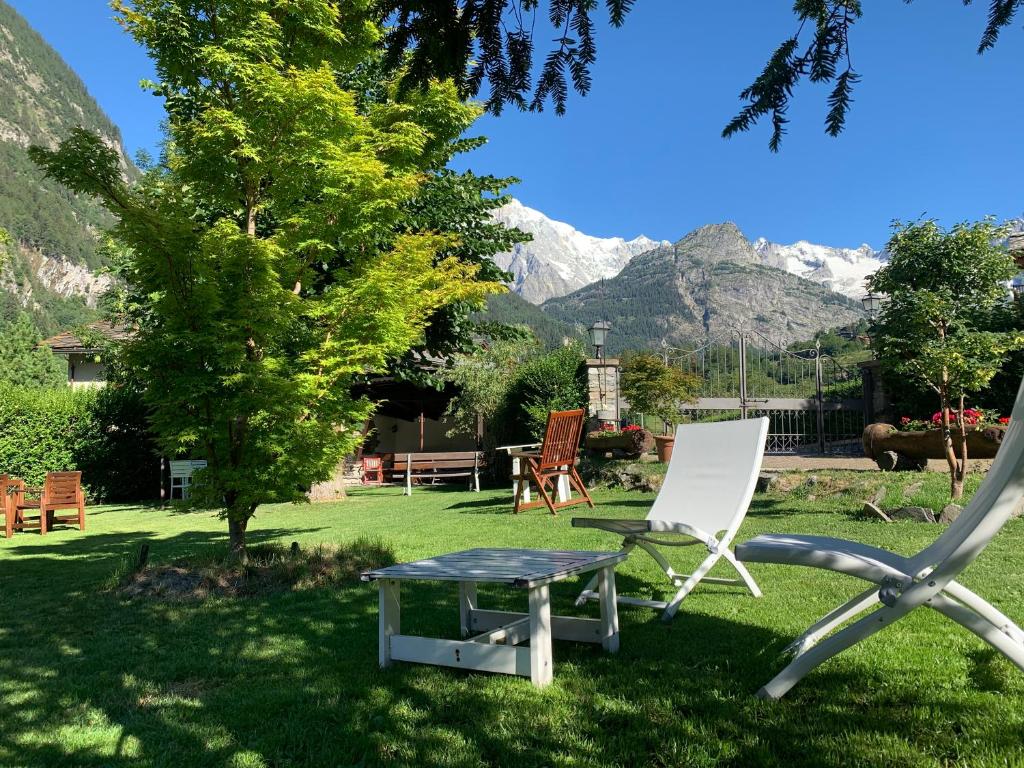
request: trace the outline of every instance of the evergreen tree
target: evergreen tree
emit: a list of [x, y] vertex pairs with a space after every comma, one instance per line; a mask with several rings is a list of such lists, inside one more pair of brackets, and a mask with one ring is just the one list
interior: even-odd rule
[[[380, 3], [381, 17], [391, 21], [388, 49], [391, 64], [403, 66], [405, 87], [421, 86], [436, 77], [453, 78], [465, 94], [476, 95], [488, 83], [487, 109], [498, 115], [506, 105], [538, 111], [550, 101], [558, 114], [564, 113], [570, 87], [584, 96], [591, 87], [590, 69], [597, 57], [593, 17], [599, 4], [594, 0], [416, 0], [384, 0]], [[834, 137], [842, 131], [852, 99], [852, 89], [860, 78], [851, 65], [850, 32], [862, 15], [862, 0], [796, 0], [793, 7], [798, 29], [772, 53], [761, 74], [739, 96], [746, 104], [722, 131], [726, 137], [746, 131], [765, 117], [773, 124], [769, 148], [777, 152], [787, 123], [786, 113], [795, 87], [803, 80], [830, 85], [825, 130]], [[1002, 30], [1012, 24], [1024, 0], [989, 0], [988, 20], [977, 48], [980, 54], [994, 46]], [[610, 24], [621, 27], [636, 0], [604, 0]], [[554, 47], [547, 53], [537, 78], [533, 79], [535, 34], [553, 36]]]
[[0, 317], [0, 380], [22, 387], [37, 388], [53, 388], [66, 386], [67, 381], [66, 364], [63, 360], [53, 355], [49, 348], [37, 346], [42, 337], [27, 314], [20, 313], [12, 320], [6, 320]]

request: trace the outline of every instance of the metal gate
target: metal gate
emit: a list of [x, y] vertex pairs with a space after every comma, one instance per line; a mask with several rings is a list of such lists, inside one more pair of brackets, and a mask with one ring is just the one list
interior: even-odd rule
[[865, 420], [860, 372], [846, 368], [830, 356], [821, 352], [820, 347], [796, 351], [790, 350], [755, 331], [735, 331], [725, 333], [692, 350], [663, 349], [665, 360], [700, 378], [702, 382], [700, 398], [683, 413], [696, 421], [707, 421], [768, 416], [770, 423], [766, 452], [773, 454], [827, 453], [836, 454], [860, 453]]

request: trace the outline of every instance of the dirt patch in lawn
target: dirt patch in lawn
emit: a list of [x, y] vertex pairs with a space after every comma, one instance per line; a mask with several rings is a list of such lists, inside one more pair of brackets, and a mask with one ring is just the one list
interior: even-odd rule
[[115, 592], [124, 598], [172, 601], [201, 600], [211, 597], [248, 597], [283, 591], [306, 590], [355, 583], [362, 572], [392, 564], [396, 561], [392, 548], [378, 540], [358, 539], [346, 545], [321, 544], [308, 549], [270, 544], [248, 547], [248, 563], [243, 565], [225, 560], [223, 552], [187, 557], [165, 564], [148, 565], [140, 569], [123, 568], [115, 577]]

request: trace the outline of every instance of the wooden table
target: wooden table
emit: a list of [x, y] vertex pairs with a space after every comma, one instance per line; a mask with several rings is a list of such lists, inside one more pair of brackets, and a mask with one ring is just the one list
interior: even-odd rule
[[[407, 661], [529, 677], [538, 688], [551, 682], [553, 674], [552, 639], [599, 643], [611, 654], [618, 650], [618, 623], [614, 568], [628, 556], [624, 552], [562, 551], [519, 549], [474, 549], [379, 569], [362, 574], [363, 581], [378, 581], [379, 594], [379, 666], [388, 667], [394, 661]], [[400, 634], [400, 584], [402, 580], [457, 581], [462, 640], [428, 638]], [[551, 616], [549, 584], [566, 578], [597, 571], [600, 619]], [[486, 610], [478, 607], [477, 583], [495, 583], [528, 590], [529, 613]], [[529, 647], [516, 647], [528, 640]]]

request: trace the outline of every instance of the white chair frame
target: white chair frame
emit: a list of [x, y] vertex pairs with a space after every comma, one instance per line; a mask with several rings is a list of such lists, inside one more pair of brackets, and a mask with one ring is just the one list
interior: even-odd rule
[[[811, 566], [838, 572], [868, 581], [873, 585], [823, 617], [786, 648], [796, 658], [757, 693], [763, 698], [779, 699], [812, 670], [842, 651], [886, 628], [922, 606], [930, 607], [968, 629], [1024, 671], [1024, 631], [999, 610], [954, 579], [975, 560], [1021, 504], [1024, 494], [1024, 385], [1023, 381], [1013, 409], [1011, 424], [986, 479], [956, 521], [928, 547], [910, 558], [854, 542], [814, 536], [761, 535], [737, 547], [737, 555], [741, 561]], [[835, 629], [867, 611], [871, 612], [830, 636]]]
[[[663, 571], [676, 592], [668, 602], [618, 595], [618, 603], [662, 610], [662, 621], [671, 621], [684, 598], [701, 582], [746, 586], [754, 597], [761, 597], [762, 593], [752, 576], [730, 548], [746, 514], [756, 486], [767, 436], [768, 418], [735, 421], [678, 425], [672, 458], [663, 487], [645, 520], [620, 520], [593, 518], [573, 518], [572, 526], [595, 528], [623, 536], [622, 551], [628, 553], [638, 547], [649, 554]], [[709, 553], [690, 575], [677, 574], [659, 548], [687, 546], [703, 544]], [[739, 574], [739, 579], [711, 577], [707, 575], [714, 565], [723, 558]], [[591, 579], [577, 599], [577, 605], [598, 596], [596, 579]], [[680, 536], [681, 540], [665, 539], [665, 535]]]

